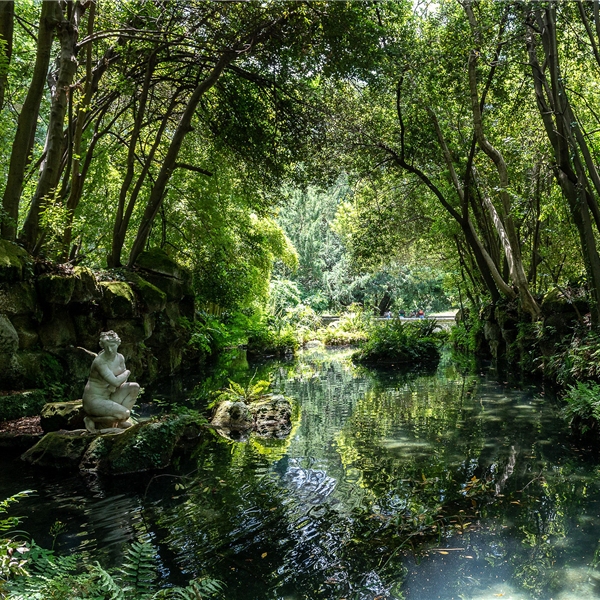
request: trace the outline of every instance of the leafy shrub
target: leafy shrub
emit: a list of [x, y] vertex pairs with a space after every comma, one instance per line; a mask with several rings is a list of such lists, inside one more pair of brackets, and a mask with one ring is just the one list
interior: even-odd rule
[[597, 428], [600, 421], [600, 384], [579, 382], [575, 385], [569, 386], [568, 390], [564, 398], [567, 404], [564, 410], [565, 417], [569, 420], [570, 424], [576, 424], [583, 434], [593, 428]]
[[450, 341], [454, 349], [466, 353], [471, 354], [476, 353], [480, 350], [481, 340], [483, 333], [483, 322], [474, 311], [470, 311], [466, 308], [466, 317], [459, 321], [455, 326], [451, 328], [450, 335]]
[[361, 362], [384, 362], [411, 363], [439, 362], [441, 342], [443, 338], [434, 332], [437, 325], [434, 321], [424, 321], [410, 322], [394, 319], [389, 321], [373, 323], [369, 331], [369, 337], [352, 359]]
[[[20, 539], [19, 533], [13, 530], [21, 521], [21, 517], [4, 517], [0, 519], [0, 535], [7, 535], [10, 537], [0, 537], [0, 597], [3, 597], [4, 590], [7, 582], [13, 578], [20, 575], [26, 575], [25, 566], [27, 562], [26, 556], [30, 549], [28, 545]], [[6, 514], [9, 506], [17, 502], [32, 492], [25, 491], [14, 495], [0, 502], [0, 515]]]
[[353, 304], [348, 307], [347, 311], [340, 316], [340, 319], [319, 330], [318, 335], [319, 339], [328, 345], [346, 345], [359, 344], [365, 342], [368, 338], [368, 332], [373, 320], [370, 314], [366, 313], [363, 307], [359, 305]]
[[561, 385], [568, 385], [580, 380], [589, 380], [600, 379], [600, 334], [586, 329], [577, 328], [566, 345], [557, 348], [546, 361], [544, 371], [546, 377], [553, 379]]
[[213, 405], [222, 401], [226, 401], [250, 403], [260, 399], [266, 394], [272, 383], [267, 380], [260, 380], [254, 384], [251, 380], [245, 388], [241, 385], [229, 379], [229, 386], [225, 389], [217, 393]]

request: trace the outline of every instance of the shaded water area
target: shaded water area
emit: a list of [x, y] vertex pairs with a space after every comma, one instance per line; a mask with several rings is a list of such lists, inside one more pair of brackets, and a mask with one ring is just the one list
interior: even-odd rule
[[252, 439], [242, 443], [229, 442], [212, 432], [187, 464], [176, 465], [170, 473], [104, 480], [29, 470], [17, 460], [4, 460], [0, 476], [0, 496], [31, 488], [38, 494], [21, 502], [15, 512], [27, 515], [24, 526], [41, 546], [52, 546], [51, 525], [57, 520], [64, 524], [54, 543], [58, 552], [80, 552], [108, 566], [118, 563], [125, 540], [144, 539], [154, 542], [164, 582], [182, 584], [203, 573], [224, 581], [228, 600], [323, 599], [525, 599], [582, 600], [600, 597], [598, 561], [600, 533], [600, 461], [596, 452], [580, 450], [573, 444], [557, 403], [535, 387], [516, 388], [497, 380], [492, 373], [464, 374], [446, 357], [436, 372], [427, 374], [355, 368], [346, 349], [303, 353], [295, 361], [250, 367], [243, 361], [219, 372], [203, 386], [219, 385], [227, 375], [243, 383], [252, 377], [273, 379], [273, 388], [295, 399], [296, 415], [291, 435], [285, 440]]

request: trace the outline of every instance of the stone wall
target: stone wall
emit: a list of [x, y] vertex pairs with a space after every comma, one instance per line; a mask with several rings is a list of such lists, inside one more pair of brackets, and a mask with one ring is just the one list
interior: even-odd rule
[[541, 305], [542, 319], [538, 324], [532, 324], [530, 316], [520, 311], [517, 302], [505, 302], [494, 305], [488, 305], [483, 308], [479, 316], [483, 324], [481, 343], [478, 354], [489, 355], [496, 361], [526, 368], [536, 359], [542, 360], [553, 355], [564, 342], [565, 337], [571, 336], [574, 329], [589, 311], [589, 306], [585, 300], [568, 300], [555, 291], [551, 291], [544, 299]]
[[67, 396], [73, 398], [81, 396], [93, 356], [90, 352], [98, 352], [98, 336], [101, 331], [113, 329], [123, 339], [120, 349], [132, 374], [130, 379], [144, 385], [162, 376], [171, 374], [197, 358], [187, 344], [188, 332], [182, 325], [181, 317], [194, 320], [194, 302], [189, 274], [159, 249], [141, 254], [135, 269], [120, 269], [95, 273], [84, 267], [63, 267], [35, 261], [19, 246], [0, 239], [0, 391], [0, 420], [3, 395], [10, 391], [45, 388], [55, 383], [62, 383]]

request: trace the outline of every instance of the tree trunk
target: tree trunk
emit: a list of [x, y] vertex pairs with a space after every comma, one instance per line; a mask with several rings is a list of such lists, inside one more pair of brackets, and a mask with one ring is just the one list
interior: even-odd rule
[[8, 70], [12, 55], [13, 41], [14, 15], [14, 0], [0, 0], [0, 52], [3, 56], [0, 60], [0, 110], [4, 105], [4, 98], [8, 74]]
[[23, 226], [22, 239], [26, 247], [34, 253], [38, 251], [39, 225], [40, 214], [50, 194], [54, 192], [58, 184], [60, 176], [60, 165], [63, 154], [64, 130], [64, 123], [68, 102], [68, 92], [72, 83], [77, 69], [76, 48], [78, 33], [79, 20], [86, 8], [85, 4], [76, 3], [71, 20], [67, 20], [60, 14], [61, 20], [57, 25], [57, 29], [60, 45], [59, 70], [55, 88], [52, 92], [50, 116], [46, 144], [46, 157], [43, 163], [37, 187], [32, 200], [29, 211]]
[[31, 83], [20, 114], [12, 147], [9, 169], [3, 201], [4, 218], [2, 222], [2, 238], [15, 241], [19, 207], [25, 171], [33, 145], [40, 105], [43, 95], [45, 83], [49, 65], [54, 31], [57, 21], [59, 5], [57, 0], [42, 2], [36, 52], [36, 59]]
[[[571, 121], [573, 113], [564, 85], [560, 69], [556, 32], [555, 7], [551, 6], [544, 9], [536, 9], [534, 13], [536, 24], [535, 31], [532, 27], [526, 40], [529, 60], [532, 71], [537, 104], [547, 135], [552, 147], [555, 159], [554, 173], [566, 200], [578, 232], [591, 295], [591, 312], [592, 320], [595, 325], [600, 324], [600, 261], [590, 215], [592, 201], [589, 197], [591, 190], [582, 163], [579, 159], [577, 139], [572, 130], [576, 124]], [[543, 68], [539, 61], [535, 37], [539, 31], [544, 53]], [[550, 74], [550, 82], [546, 76], [547, 69]]]
[[136, 153], [136, 149], [143, 122], [145, 117], [146, 106], [152, 78], [156, 63], [157, 52], [156, 48], [151, 54], [147, 63], [145, 76], [139, 99], [139, 103], [135, 117], [134, 124], [129, 142], [128, 152], [126, 165], [127, 169], [120, 190], [118, 203], [113, 228], [113, 234], [111, 252], [108, 258], [108, 267], [117, 267], [121, 266], [121, 252], [125, 237], [125, 233], [121, 234], [122, 229], [126, 230], [128, 223], [124, 223], [125, 205], [128, 191], [133, 180], [135, 168]]
[[141, 252], [143, 251], [151, 230], [152, 225], [163, 201], [165, 192], [185, 137], [191, 129], [191, 121], [202, 96], [216, 83], [224, 70], [236, 58], [236, 52], [227, 50], [219, 59], [207, 77], [197, 86], [189, 100], [185, 110], [175, 131], [155, 183], [152, 188], [148, 202], [130, 254], [128, 265], [132, 266]]
[[[468, 65], [469, 84], [474, 128], [477, 139], [478, 145], [495, 165], [499, 180], [499, 191], [502, 207], [502, 220], [499, 216], [491, 200], [485, 193], [482, 195], [500, 239], [508, 265], [511, 280], [518, 290], [522, 307], [536, 320], [541, 316], [541, 310], [531, 293], [522, 261], [519, 241], [513, 222], [510, 197], [507, 190], [509, 185], [507, 165], [500, 151], [495, 148], [487, 139], [483, 130], [482, 117], [477, 87], [476, 72], [477, 53], [473, 51], [470, 55]], [[472, 10], [469, 4], [468, 10]]]

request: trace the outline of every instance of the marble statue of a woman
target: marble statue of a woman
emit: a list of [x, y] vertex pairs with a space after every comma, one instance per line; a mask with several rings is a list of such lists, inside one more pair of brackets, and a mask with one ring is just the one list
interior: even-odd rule
[[131, 371], [126, 369], [123, 356], [117, 352], [121, 340], [114, 331], [101, 332], [99, 342], [103, 350], [97, 355], [92, 364], [90, 373], [82, 398], [85, 415], [84, 422], [87, 430], [94, 433], [105, 428], [116, 427], [122, 429], [129, 428], [132, 424], [129, 419], [131, 410], [136, 401], [140, 389], [139, 384], [127, 381]]

